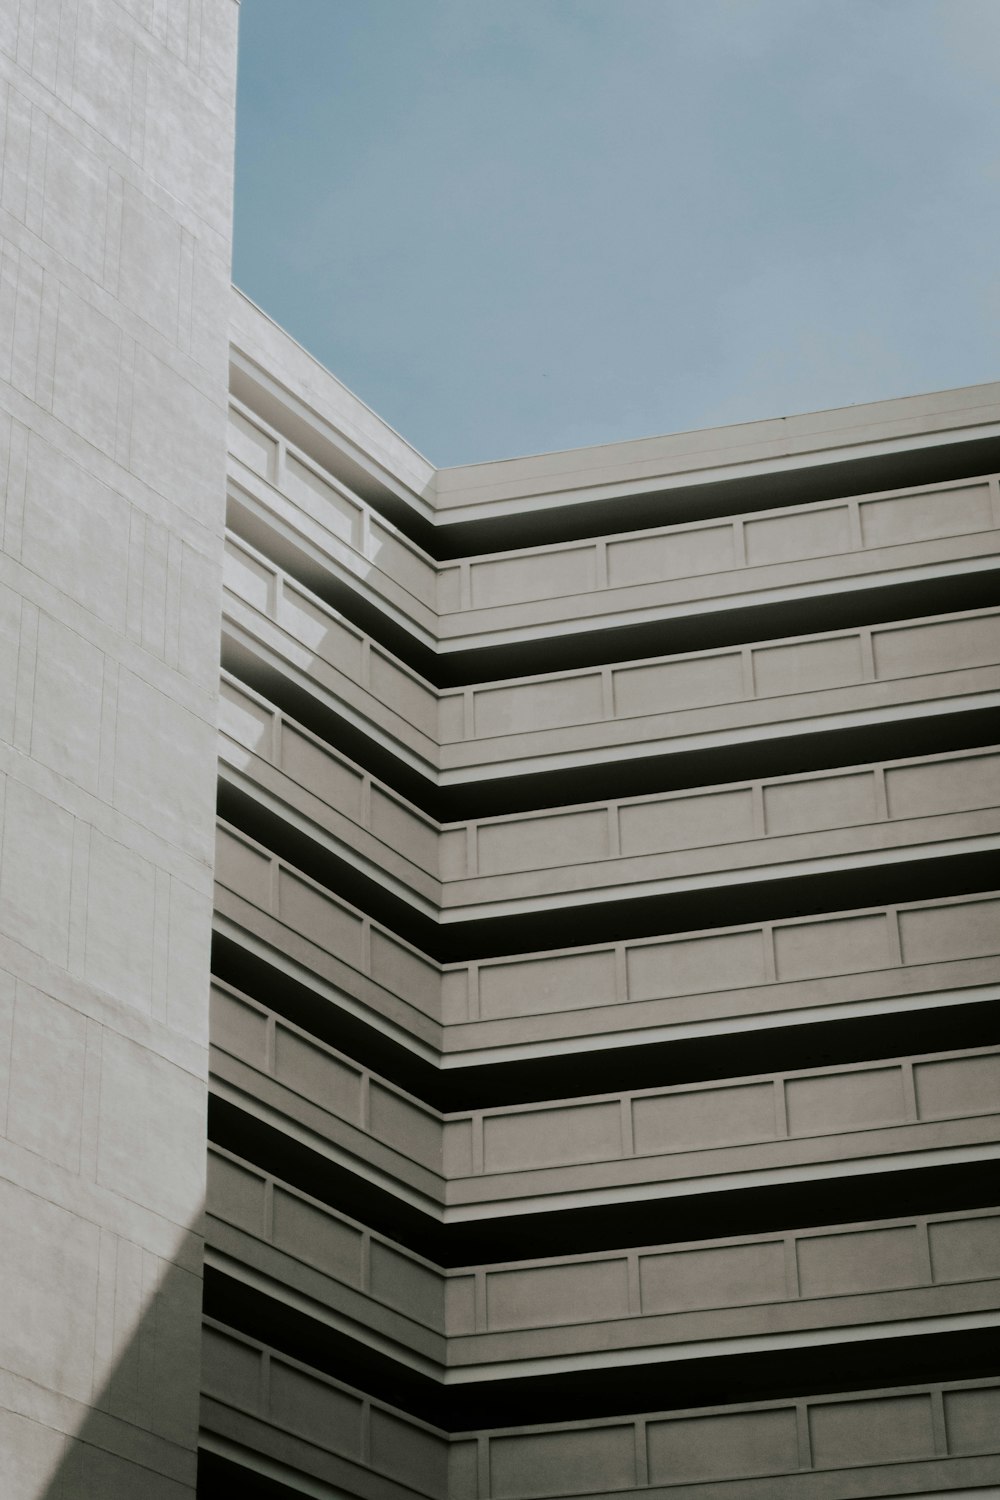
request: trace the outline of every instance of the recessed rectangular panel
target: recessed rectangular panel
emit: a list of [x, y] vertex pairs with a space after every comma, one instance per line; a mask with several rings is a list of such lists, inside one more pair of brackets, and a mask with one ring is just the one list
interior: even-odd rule
[[513, 1500], [518, 1497], [551, 1496], [630, 1487], [636, 1483], [634, 1435], [632, 1425], [611, 1427], [592, 1427], [552, 1433], [529, 1433], [491, 1438], [489, 1446], [491, 1493], [495, 1500]]
[[635, 1151], [637, 1155], [702, 1149], [772, 1139], [775, 1133], [774, 1094], [770, 1082], [724, 1088], [698, 1089], [635, 1099], [633, 1105]]
[[324, 1449], [356, 1456], [360, 1450], [362, 1404], [361, 1400], [316, 1377], [272, 1359], [270, 1366], [269, 1395], [269, 1418], [279, 1429], [300, 1434]]
[[741, 659], [736, 652], [688, 659], [682, 659], [653, 665], [622, 668], [612, 672], [615, 716], [622, 717], [669, 713], [680, 710], [741, 700], [744, 696]]
[[980, 1217], [957, 1218], [929, 1223], [928, 1235], [934, 1280], [938, 1283], [1000, 1278], [1000, 1214]]
[[316, 473], [290, 454], [286, 459], [285, 478], [285, 490], [292, 500], [336, 537], [356, 547], [359, 541], [362, 511]]
[[333, 808], [356, 821], [361, 817], [362, 776], [349, 767], [338, 757], [329, 752], [319, 742], [282, 723], [280, 744], [281, 768], [290, 777]]
[[789, 1472], [798, 1469], [797, 1415], [792, 1407], [769, 1410], [652, 1422], [647, 1429], [650, 1483], [666, 1485]]
[[942, 1119], [974, 1114], [1000, 1112], [1000, 1054], [985, 1055], [915, 1064], [913, 1069], [918, 1111], [920, 1119]]
[[229, 410], [228, 450], [249, 468], [261, 476], [269, 480], [273, 479], [276, 445], [271, 437], [237, 411]]
[[362, 923], [361, 919], [323, 891], [282, 868], [279, 873], [279, 914], [282, 921], [303, 934], [330, 954], [356, 967], [360, 966]]
[[849, 514], [845, 506], [784, 514], [744, 522], [744, 535], [748, 565], [770, 564], [805, 558], [834, 555], [848, 551], [851, 546]]
[[267, 855], [226, 829], [218, 827], [216, 838], [215, 879], [222, 885], [266, 911], [271, 905], [271, 877], [272, 861]]
[[876, 676], [883, 679], [912, 675], [937, 673], [994, 664], [1000, 659], [1000, 618], [995, 614], [965, 619], [949, 620], [903, 627], [872, 630], [872, 638]]
[[735, 1307], [756, 1303], [782, 1300], [787, 1296], [783, 1243], [779, 1240], [750, 1244], [641, 1255], [639, 1262], [642, 1312], [648, 1314], [718, 1307]]
[[631, 947], [627, 952], [628, 998], [635, 1001], [760, 984], [764, 981], [763, 940], [759, 930]]
[[628, 1315], [628, 1287], [627, 1266], [624, 1259], [593, 1261], [488, 1273], [486, 1278], [488, 1326], [491, 1330], [539, 1327], [623, 1318]]
[[916, 1229], [908, 1226], [898, 1228], [865, 1230], [814, 1236], [799, 1236], [796, 1246], [801, 1294], [806, 1297], [824, 1297], [853, 1293], [872, 1292], [919, 1284], [924, 1278], [921, 1273]]
[[369, 529], [368, 555], [371, 561], [381, 570], [421, 602], [434, 608], [436, 579], [433, 566], [400, 538], [372, 518]]
[[864, 545], [870, 547], [899, 544], [990, 529], [992, 525], [988, 485], [982, 484], [861, 502], [859, 507]]
[[269, 615], [273, 607], [275, 584], [275, 572], [253, 557], [230, 538], [226, 540], [223, 562], [223, 586], [265, 615]]
[[260, 1406], [260, 1373], [262, 1356], [259, 1350], [206, 1326], [203, 1330], [201, 1384], [204, 1392], [244, 1411], [256, 1412]]
[[438, 705], [435, 692], [418, 677], [400, 668], [376, 647], [372, 647], [369, 660], [369, 690], [381, 705], [398, 714], [427, 736], [434, 738], [437, 725]]
[[219, 716], [219, 729], [265, 759], [270, 759], [274, 717], [269, 709], [255, 701], [228, 682], [221, 682], [220, 687]]
[[283, 589], [279, 611], [279, 624], [320, 659], [329, 664], [356, 682], [360, 682], [362, 671], [362, 641], [360, 636], [332, 614], [286, 583]]
[[1000, 949], [1000, 899], [973, 900], [908, 909], [899, 912], [899, 926], [903, 960], [907, 964], [931, 963], [997, 953]]
[[477, 837], [480, 876], [593, 862], [607, 857], [609, 850], [607, 811], [599, 810], [479, 825]]
[[471, 563], [470, 571], [473, 608], [489, 608], [592, 591], [596, 583], [595, 549], [591, 546]]
[[949, 1453], [957, 1453], [996, 1452], [1000, 1447], [1000, 1387], [993, 1386], [977, 1389], [946, 1391], [943, 1397]]
[[874, 772], [810, 779], [766, 785], [763, 790], [766, 830], [769, 835], [789, 834], [849, 826], [871, 821], [875, 819]]
[[932, 761], [924, 764], [888, 768], [884, 775], [889, 814], [895, 818], [906, 818], [992, 807], [1000, 802], [1000, 753]]
[[421, 1109], [409, 1100], [385, 1088], [373, 1079], [369, 1088], [369, 1131], [375, 1139], [396, 1150], [431, 1170], [440, 1171], [442, 1163], [443, 1135], [442, 1122], [428, 1110]]
[[252, 1234], [261, 1235], [264, 1229], [265, 1179], [261, 1176], [211, 1150], [208, 1155], [206, 1208], [208, 1213]]
[[474, 719], [476, 736], [490, 737], [593, 722], [603, 717], [603, 700], [601, 678], [595, 674], [476, 691], [474, 695]]
[[779, 646], [757, 648], [752, 653], [755, 690], [758, 698], [810, 692], [853, 684], [862, 680], [860, 639], [856, 635], [816, 641], [802, 641]]
[[887, 967], [889, 960], [885, 916], [878, 914], [871, 916], [823, 920], [774, 926], [774, 946], [777, 977], [781, 981], [806, 979]]
[[440, 1272], [434, 1271], [377, 1240], [372, 1240], [369, 1255], [370, 1292], [373, 1296], [399, 1309], [425, 1325], [443, 1331], [444, 1321], [444, 1278]]
[[325, 1049], [290, 1031], [280, 1023], [276, 1026], [274, 1041], [275, 1054], [274, 1073], [281, 1083], [331, 1113], [356, 1123], [360, 1116], [360, 1073], [348, 1067]]
[[426, 1014], [437, 1017], [440, 1009], [440, 971], [435, 965], [401, 943], [394, 941], [378, 929], [372, 929], [370, 936], [370, 972], [373, 980]]
[[412, 1488], [414, 1477], [419, 1477], [420, 1493], [442, 1497], [446, 1494], [448, 1471], [448, 1444], [446, 1439], [379, 1408], [372, 1406], [370, 1418], [371, 1466]]
[[608, 586], [615, 588], [729, 570], [734, 566], [733, 529], [731, 525], [678, 530], [609, 542], [607, 547]]
[[625, 856], [712, 845], [752, 838], [754, 832], [753, 821], [752, 793], [746, 789], [737, 791], [722, 791], [697, 796], [665, 798], [621, 806], [619, 813], [621, 853]]
[[436, 827], [396, 799], [373, 786], [371, 790], [370, 809], [370, 826], [373, 834], [392, 849], [425, 870], [432, 871], [436, 868], [438, 836]]
[[268, 1014], [213, 984], [210, 991], [210, 1035], [212, 1044], [262, 1070], [266, 1067]]
[[614, 1003], [616, 997], [613, 953], [608, 950], [590, 953], [572, 954], [508, 964], [482, 965], [479, 972], [480, 1000], [483, 1016], [491, 1019], [522, 1014], [535, 1014], [583, 1008]]
[[843, 1131], [870, 1129], [900, 1123], [904, 1118], [901, 1069], [896, 1068], [851, 1071], [787, 1080], [785, 1086], [788, 1126], [790, 1135], [805, 1137]]
[[359, 1231], [330, 1212], [276, 1185], [273, 1194], [273, 1221], [272, 1238], [275, 1245], [289, 1254], [310, 1264], [338, 1280], [355, 1287], [361, 1284], [362, 1235]]
[[508, 1115], [489, 1115], [484, 1120], [484, 1158], [486, 1172], [506, 1172], [568, 1164], [613, 1159], [621, 1154], [621, 1117], [618, 1102], [585, 1104], [558, 1109], [519, 1112]]
[[934, 1451], [930, 1397], [925, 1395], [812, 1404], [809, 1410], [809, 1426], [815, 1468], [832, 1468], [867, 1463], [874, 1464], [931, 1457]]

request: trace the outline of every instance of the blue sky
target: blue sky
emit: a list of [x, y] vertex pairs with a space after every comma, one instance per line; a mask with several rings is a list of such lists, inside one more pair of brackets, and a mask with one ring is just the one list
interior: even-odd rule
[[463, 463], [877, 399], [1000, 378], [1000, 108], [996, 80], [1000, 19], [998, 0], [242, 0], [234, 282], [437, 465]]

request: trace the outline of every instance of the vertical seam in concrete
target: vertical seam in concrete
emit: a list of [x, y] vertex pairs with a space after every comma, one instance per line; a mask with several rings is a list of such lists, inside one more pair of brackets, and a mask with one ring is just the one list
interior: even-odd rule
[[743, 568], [746, 564], [746, 551], [744, 525], [742, 520], [738, 519], [733, 522], [731, 527], [734, 564], [735, 568]]
[[182, 227], [179, 248], [179, 281], [177, 331], [177, 346], [184, 353], [191, 353], [193, 338], [193, 316], [195, 249], [195, 238], [187, 228]]
[[98, 782], [98, 796], [105, 802], [112, 806], [114, 798], [116, 762], [119, 676], [119, 663], [111, 656], [105, 654], [103, 662], [102, 698], [100, 728]]
[[71, 863], [70, 910], [67, 966], [70, 972], [80, 977], [86, 977], [88, 915], [92, 826], [82, 818], [74, 818]]
[[936, 1455], [947, 1455], [949, 1451], [943, 1393], [940, 1387], [933, 1387], [930, 1391], [930, 1404], [934, 1451]]
[[812, 1470], [813, 1464], [808, 1402], [804, 1401], [799, 1401], [794, 1404], [796, 1420], [798, 1455], [799, 1470]]
[[17, 671], [14, 712], [14, 746], [25, 753], [30, 753], [37, 654], [38, 608], [26, 599], [22, 599], [21, 604]]
[[1000, 527], [1000, 477], [995, 474], [989, 477], [988, 485], [991, 513], [994, 526]]
[[465, 966], [464, 972], [466, 984], [466, 1019], [470, 1021], [478, 1021], [481, 1017], [481, 985], [480, 964], [473, 962]]
[[103, 1054], [104, 1028], [95, 1020], [88, 1018], [87, 1025], [81, 1137], [80, 1173], [83, 1181], [96, 1182], [98, 1178], [100, 1142], [100, 1125], [103, 1082]]
[[632, 1422], [633, 1432], [635, 1474], [637, 1487], [648, 1487], [649, 1481], [647, 1421], [643, 1418], [637, 1418]]
[[785, 1284], [785, 1294], [791, 1300], [796, 1300], [800, 1298], [801, 1292], [798, 1257], [797, 1253], [798, 1245], [798, 1237], [792, 1233], [783, 1237], [783, 1249]]
[[129, 335], [122, 334], [120, 342], [120, 352], [115, 430], [114, 456], [117, 464], [124, 468], [131, 468], [132, 424], [134, 388], [135, 342]]
[[163, 651], [165, 663], [179, 671], [182, 579], [184, 544], [176, 532], [170, 531], [167, 538], [166, 572], [164, 610], [164, 638]]
[[3, 525], [4, 550], [14, 559], [19, 560], [21, 555], [29, 447], [29, 430], [16, 419], [12, 419], [8, 466], [6, 501]]
[[126, 615], [125, 630], [128, 637], [138, 643], [142, 642], [142, 608], [143, 596], [142, 581], [144, 573], [146, 518], [136, 506], [130, 508], [129, 525], [127, 578], [126, 585]]
[[33, 104], [30, 108], [30, 138], [24, 224], [36, 236], [42, 237], [45, 201], [45, 179], [49, 124], [48, 115], [38, 106]]
[[154, 878], [154, 904], [153, 927], [151, 937], [152, 959], [152, 981], [147, 999], [153, 1019], [166, 1024], [168, 1020], [170, 986], [169, 981], [171, 942], [171, 912], [173, 888], [172, 878], [167, 871], [157, 867]]
[[121, 254], [123, 230], [125, 182], [123, 178], [117, 171], [109, 169], [107, 176], [107, 196], [103, 269], [103, 286], [115, 298], [119, 297]]
[[133, 50], [133, 60], [129, 140], [129, 157], [139, 165], [143, 165], [145, 153], [145, 129], [147, 98], [148, 57], [144, 48], [135, 43]]
[[61, 99], [68, 100], [72, 97], [74, 75], [78, 21], [79, 0], [62, 0], [58, 25], [58, 41], [56, 75], [56, 92]]
[[10, 242], [0, 240], [0, 379], [11, 380], [18, 283], [18, 252]]
[[53, 410], [58, 336], [61, 312], [62, 287], [51, 272], [45, 270], [42, 274], [42, 287], [35, 366], [34, 398], [37, 404], [47, 410]]

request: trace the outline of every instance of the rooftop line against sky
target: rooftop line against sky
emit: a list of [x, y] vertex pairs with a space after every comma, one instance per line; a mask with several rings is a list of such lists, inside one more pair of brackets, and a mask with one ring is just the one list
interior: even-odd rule
[[242, 0], [234, 281], [436, 465], [461, 463], [865, 401], [997, 378], [1000, 301], [1000, 117], [995, 72], [1000, 43], [1000, 6], [993, 0]]

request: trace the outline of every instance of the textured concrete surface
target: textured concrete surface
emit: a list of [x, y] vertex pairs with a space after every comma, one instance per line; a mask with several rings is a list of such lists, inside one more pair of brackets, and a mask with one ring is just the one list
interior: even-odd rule
[[12, 0], [0, 22], [3, 142], [0, 442], [5, 484], [0, 572], [3, 840], [0, 862], [1, 1125], [0, 1184], [5, 1315], [0, 1340], [3, 1494], [14, 1500], [144, 1494], [174, 1498], [194, 1492], [200, 1307], [216, 645], [220, 574], [236, 9], [233, 0]]

